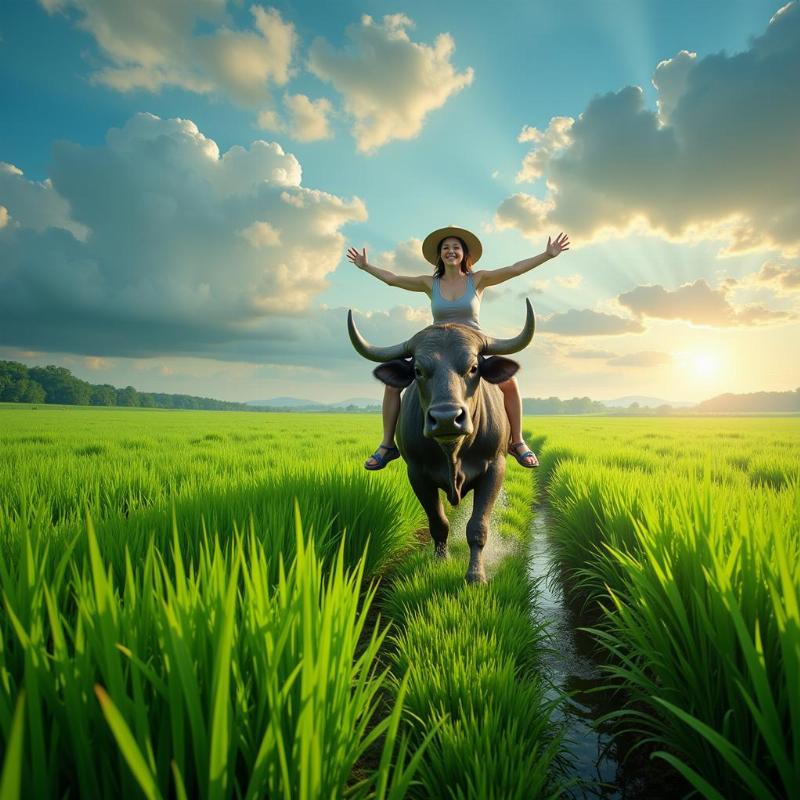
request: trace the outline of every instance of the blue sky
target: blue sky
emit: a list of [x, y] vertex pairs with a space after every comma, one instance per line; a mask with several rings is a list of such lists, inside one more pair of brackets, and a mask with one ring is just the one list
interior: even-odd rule
[[503, 266], [543, 251], [548, 234], [570, 233], [572, 250], [485, 295], [481, 319], [488, 332], [505, 336], [523, 321], [525, 295], [537, 309], [537, 337], [520, 359], [523, 395], [612, 397], [642, 393], [694, 401], [722, 391], [790, 390], [800, 385], [797, 351], [800, 226], [800, 88], [800, 10], [795, 3], [731, 2], [509, 2], [500, 15], [483, 4], [277, 3], [50, 0], [39, 3], [11, 0], [0, 15], [0, 102], [6, 111], [0, 134], [0, 320], [0, 357], [66, 365], [88, 380], [243, 400], [287, 394], [311, 398], [379, 397], [382, 390], [346, 340], [344, 309], [356, 308], [363, 332], [380, 344], [398, 340], [428, 323], [426, 297], [383, 286], [344, 259], [347, 245], [367, 246], [371, 262], [401, 272], [425, 272], [417, 243], [432, 229], [451, 223], [475, 230], [484, 243], [483, 269]]

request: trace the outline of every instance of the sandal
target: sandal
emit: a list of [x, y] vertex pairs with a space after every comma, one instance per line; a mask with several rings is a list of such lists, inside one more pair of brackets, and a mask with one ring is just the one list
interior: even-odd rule
[[[518, 448], [522, 446], [528, 447], [526, 446], [523, 440], [519, 442], [510, 444], [508, 452], [515, 457], [520, 465], [526, 468], [532, 468], [539, 467], [539, 461], [535, 454], [529, 449], [522, 453], [519, 452]], [[535, 460], [533, 464], [526, 463], [524, 459], [528, 458], [531, 457]]]
[[[385, 444], [381, 444], [377, 450], [372, 455], [370, 458], [374, 459], [378, 463], [374, 465], [370, 465], [366, 463], [364, 465], [367, 470], [375, 471], [383, 469], [389, 462], [400, 457], [399, 450], [395, 447], [386, 446]], [[386, 451], [384, 455], [379, 454], [382, 448]]]

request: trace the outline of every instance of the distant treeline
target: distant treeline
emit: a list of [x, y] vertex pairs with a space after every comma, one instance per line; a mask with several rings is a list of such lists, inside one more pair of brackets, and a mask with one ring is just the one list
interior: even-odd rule
[[606, 413], [610, 410], [599, 401], [594, 401], [587, 397], [580, 398], [576, 397], [568, 400], [562, 400], [556, 397], [551, 397], [546, 399], [534, 398], [523, 398], [523, 413], [527, 415], [593, 414]]
[[[256, 406], [189, 395], [141, 392], [130, 386], [118, 388], [108, 384], [91, 384], [76, 377], [67, 368], [50, 365], [43, 367], [29, 367], [15, 361], [0, 361], [0, 402], [8, 402], [185, 409], [228, 410], [271, 412], [378, 413], [380, 406], [334, 406], [316, 405], [288, 407]], [[713, 413], [800, 413], [800, 388], [793, 391], [740, 394], [723, 394], [702, 402], [691, 408], [675, 408], [665, 405], [654, 408], [641, 407], [635, 401], [625, 408], [610, 407], [586, 397], [563, 400], [556, 397], [542, 398], [523, 398], [523, 413], [527, 415], [574, 415], [583, 414], [655, 416]]]
[[21, 363], [10, 361], [0, 361], [0, 402], [11, 402], [82, 405], [163, 408], [176, 409], [242, 410], [253, 410], [244, 404], [179, 394], [154, 393], [140, 392], [133, 387], [118, 388], [108, 384], [91, 384], [76, 377], [66, 368], [49, 365], [45, 367], [28, 367]]
[[793, 391], [779, 392], [760, 392], [745, 394], [723, 394], [699, 403], [693, 410], [701, 412], [718, 412], [722, 413], [771, 412], [796, 413], [800, 412], [800, 388]]

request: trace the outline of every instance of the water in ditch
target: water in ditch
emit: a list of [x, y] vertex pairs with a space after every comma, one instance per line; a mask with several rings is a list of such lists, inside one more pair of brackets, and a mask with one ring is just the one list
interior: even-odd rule
[[[617, 708], [610, 694], [599, 689], [604, 683], [591, 637], [578, 628], [590, 626], [592, 621], [581, 617], [566, 601], [552, 543], [553, 522], [548, 504], [535, 505], [529, 545], [529, 576], [538, 586], [535, 614], [536, 623], [546, 625], [549, 636], [548, 648], [543, 655], [542, 662], [552, 684], [547, 697], [555, 701], [568, 693], [570, 701], [560, 703], [554, 721], [564, 725], [566, 737], [565, 753], [575, 785], [563, 797], [578, 800], [668, 800], [686, 794], [689, 787], [677, 783], [640, 756], [632, 759], [626, 769], [620, 763], [620, 744], [597, 722], [601, 717]], [[501, 490], [490, 521], [490, 529], [484, 554], [485, 565], [490, 581], [504, 557], [519, 544], [502, 539], [496, 528], [506, 497]], [[450, 514], [450, 542], [464, 541], [466, 524], [472, 509], [472, 492]], [[622, 753], [627, 757], [631, 756], [624, 747]]]
[[570, 694], [570, 699], [561, 705], [555, 720], [566, 726], [566, 753], [576, 785], [568, 796], [575, 799], [602, 798], [606, 800], [623, 798], [617, 783], [618, 766], [610, 736], [598, 726], [597, 719], [610, 710], [607, 693], [595, 691], [603, 681], [597, 663], [592, 656], [592, 644], [587, 635], [576, 629], [584, 624], [566, 602], [560, 580], [554, 568], [555, 560], [550, 537], [551, 520], [548, 506], [540, 505], [535, 508], [530, 546], [529, 575], [539, 586], [535, 619], [546, 626], [550, 639], [543, 661], [553, 685], [549, 697], [554, 700], [563, 692]]

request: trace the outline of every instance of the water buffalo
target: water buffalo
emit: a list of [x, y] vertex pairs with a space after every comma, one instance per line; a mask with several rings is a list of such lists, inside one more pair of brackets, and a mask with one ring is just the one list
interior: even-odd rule
[[504, 478], [506, 450], [510, 440], [510, 429], [500, 388], [495, 385], [511, 378], [520, 367], [516, 362], [501, 356], [521, 351], [530, 343], [534, 333], [534, 316], [531, 304], [526, 299], [527, 316], [523, 332], [510, 339], [494, 339], [467, 325], [451, 323], [428, 326], [404, 343], [388, 347], [374, 346], [362, 339], [348, 311], [348, 330], [354, 349], [365, 358], [381, 363], [373, 372], [383, 383], [400, 388], [410, 387], [403, 394], [396, 436], [398, 447], [406, 463], [410, 483], [427, 515], [436, 556], [446, 557], [449, 526], [439, 495], [442, 488], [453, 506], [468, 492], [473, 489], [473, 511], [466, 528], [471, 558], [466, 576], [467, 582], [486, 582], [482, 553], [487, 537], [489, 517]]

